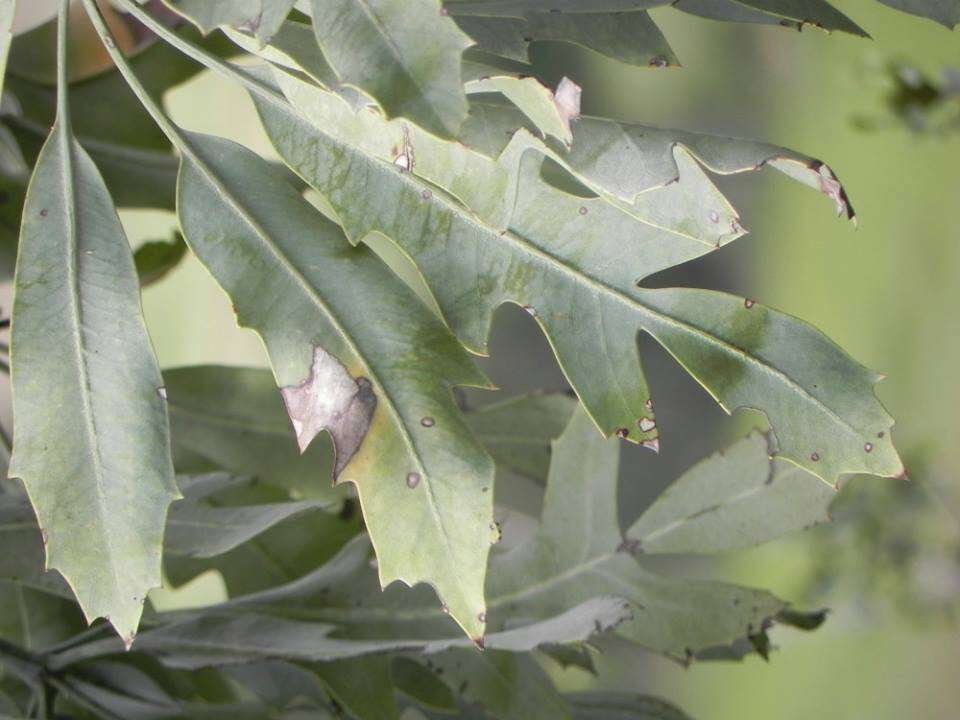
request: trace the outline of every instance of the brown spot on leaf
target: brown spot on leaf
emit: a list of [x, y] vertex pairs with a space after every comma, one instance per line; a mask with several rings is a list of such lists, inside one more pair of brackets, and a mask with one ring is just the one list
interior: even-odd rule
[[415, 489], [419, 484], [421, 480], [421, 475], [416, 472], [409, 472], [406, 477], [406, 483], [407, 487], [411, 489]]
[[428, 428], [435, 426], [435, 421], [433, 417], [426, 416], [421, 419], [421, 425]]
[[368, 430], [377, 402], [370, 381], [363, 377], [353, 379], [342, 362], [316, 345], [309, 376], [299, 385], [282, 388], [281, 393], [289, 416], [295, 430], [300, 451], [304, 452], [316, 435], [323, 430], [329, 431], [334, 444], [336, 457], [334, 472], [335, 481], [358, 450]]

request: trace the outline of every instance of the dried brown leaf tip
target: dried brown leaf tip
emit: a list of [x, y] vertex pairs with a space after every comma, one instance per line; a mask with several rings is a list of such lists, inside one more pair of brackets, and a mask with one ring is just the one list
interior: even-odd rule
[[313, 359], [309, 376], [299, 385], [282, 388], [281, 393], [296, 434], [300, 451], [304, 452], [315, 436], [325, 429], [329, 432], [334, 443], [336, 454], [334, 480], [338, 477], [357, 451], [367, 433], [377, 402], [370, 381], [363, 377], [355, 379], [338, 359], [318, 346], [314, 348]]

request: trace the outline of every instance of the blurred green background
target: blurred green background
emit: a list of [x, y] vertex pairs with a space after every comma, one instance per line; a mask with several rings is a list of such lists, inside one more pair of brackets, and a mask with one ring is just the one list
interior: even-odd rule
[[[814, 634], [774, 629], [771, 662], [752, 656], [742, 663], [695, 663], [688, 669], [658, 658], [601, 657], [602, 684], [661, 693], [698, 718], [947, 718], [958, 717], [960, 648], [955, 609], [960, 590], [957, 470], [960, 466], [960, 383], [954, 378], [960, 363], [960, 134], [916, 134], [896, 125], [869, 133], [858, 126], [857, 117], [886, 115], [887, 64], [898, 60], [934, 74], [944, 67], [960, 68], [960, 36], [931, 23], [896, 13], [871, 0], [836, 3], [874, 36], [872, 41], [827, 33], [713, 23], [664, 9], [653, 12], [685, 67], [667, 70], [628, 67], [567, 46], [536, 45], [534, 51], [538, 74], [553, 84], [566, 74], [583, 86], [584, 113], [768, 140], [825, 159], [845, 183], [860, 219], [859, 230], [833, 216], [829, 201], [771, 171], [720, 180], [752, 234], [720, 251], [658, 278], [660, 284], [696, 284], [743, 293], [814, 323], [865, 364], [889, 375], [878, 392], [897, 420], [895, 436], [913, 480], [909, 483], [867, 478], [853, 480], [841, 494], [834, 525], [709, 563], [684, 561], [677, 570], [767, 587], [805, 607], [832, 607], [828, 623]], [[641, 340], [663, 434], [661, 457], [630, 448], [623, 451], [623, 519], [631, 519], [681, 470], [735, 436], [757, 418], [727, 418], [653, 343]], [[164, 282], [145, 290], [144, 303], [153, 339], [164, 367], [210, 362], [266, 365], [258, 338], [236, 328], [228, 301], [197, 262], [189, 259]], [[514, 307], [499, 312], [487, 369], [506, 392], [566, 386], [534, 322]], [[241, 90], [206, 74], [165, 98], [173, 115], [188, 128], [229, 136], [271, 154]], [[129, 212], [123, 218], [135, 242], [169, 236], [173, 219], [159, 213]], [[561, 678], [571, 688], [596, 681], [574, 669]]]

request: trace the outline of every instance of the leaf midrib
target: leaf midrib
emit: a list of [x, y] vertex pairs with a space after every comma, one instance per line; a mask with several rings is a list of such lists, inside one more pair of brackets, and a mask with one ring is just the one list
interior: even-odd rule
[[[86, 361], [85, 340], [83, 336], [83, 318], [78, 281], [79, 277], [79, 242], [74, 189], [75, 171], [73, 160], [73, 144], [67, 108], [62, 107], [54, 128], [61, 156], [60, 177], [63, 187], [66, 222], [64, 229], [67, 238], [65, 266], [67, 270], [68, 294], [71, 313], [71, 332], [74, 343], [75, 358], [79, 379], [79, 393], [84, 410], [83, 415], [96, 489], [95, 494], [101, 518], [105, 520], [113, 516], [108, 510], [104, 489], [106, 479], [94, 414], [90, 376]], [[108, 558], [108, 565], [116, 594], [124, 592], [117, 570], [116, 553], [110, 532], [101, 533]], [[98, 527], [103, 528], [107, 523], [100, 523]]]
[[[364, 354], [357, 347], [350, 333], [346, 332], [340, 320], [302, 273], [276, 244], [254, 216], [239, 202], [225, 185], [219, 181], [216, 175], [185, 141], [191, 162], [199, 169], [222, 198], [232, 206], [239, 216], [250, 228], [294, 279], [305, 293], [329, 319], [346, 344], [363, 365], [379, 389], [388, 411], [421, 476], [421, 482], [427, 491], [428, 505], [448, 549], [452, 551], [453, 547], [448, 530], [438, 509], [436, 497], [430, 483], [430, 475], [427, 471], [419, 449], [402, 419], [392, 396], [386, 389]], [[456, 576], [460, 576], [457, 566], [453, 564]]]

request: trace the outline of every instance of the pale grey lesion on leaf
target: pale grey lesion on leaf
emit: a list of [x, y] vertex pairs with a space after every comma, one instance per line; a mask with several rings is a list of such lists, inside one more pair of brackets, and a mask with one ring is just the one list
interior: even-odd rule
[[334, 472], [334, 482], [356, 453], [368, 431], [377, 403], [371, 382], [365, 377], [354, 378], [339, 360], [319, 346], [315, 346], [309, 375], [301, 384], [282, 388], [281, 392], [287, 412], [295, 430], [300, 451], [304, 452], [316, 435], [326, 429], [334, 442], [336, 458]]

